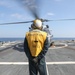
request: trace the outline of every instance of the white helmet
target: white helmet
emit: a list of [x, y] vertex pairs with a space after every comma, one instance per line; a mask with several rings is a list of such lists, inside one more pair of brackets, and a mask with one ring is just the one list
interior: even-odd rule
[[33, 26], [37, 28], [42, 28], [42, 21], [38, 19], [37, 19], [33, 21]]

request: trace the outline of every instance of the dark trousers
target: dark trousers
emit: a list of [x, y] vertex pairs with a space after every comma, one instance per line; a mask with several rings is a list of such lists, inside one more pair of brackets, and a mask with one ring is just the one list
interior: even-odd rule
[[38, 75], [38, 71], [40, 75], [47, 75], [46, 66], [45, 58], [43, 58], [39, 61], [38, 62], [36, 65], [33, 61], [29, 60], [29, 75]]

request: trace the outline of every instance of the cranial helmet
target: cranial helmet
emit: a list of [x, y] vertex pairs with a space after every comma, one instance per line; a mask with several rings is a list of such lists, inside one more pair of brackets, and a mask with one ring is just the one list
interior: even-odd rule
[[37, 28], [42, 28], [42, 21], [38, 19], [37, 19], [33, 21], [33, 26]]

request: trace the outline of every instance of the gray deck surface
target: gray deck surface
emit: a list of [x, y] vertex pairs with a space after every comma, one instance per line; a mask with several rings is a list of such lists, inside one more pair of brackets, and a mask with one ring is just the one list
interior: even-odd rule
[[[27, 57], [26, 57], [24, 52], [23, 49], [23, 43], [24, 42], [20, 43], [17, 42], [16, 44], [12, 45], [8, 45], [5, 47], [0, 47], [0, 62], [27, 62]], [[69, 46], [65, 48], [53, 49], [49, 49], [46, 55], [46, 62], [60, 62], [64, 61], [62, 62], [69, 61], [75, 61], [75, 42], [72, 46], [72, 44], [69, 44]], [[47, 65], [48, 69], [49, 75], [75, 75], [75, 65], [73, 64], [60, 64], [62, 65], [58, 64], [49, 64], [51, 65]], [[0, 75], [29, 75], [28, 66], [29, 65], [0, 65]]]

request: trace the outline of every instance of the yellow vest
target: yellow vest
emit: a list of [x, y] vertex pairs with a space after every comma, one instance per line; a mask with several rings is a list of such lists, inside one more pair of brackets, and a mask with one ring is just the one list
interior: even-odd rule
[[32, 56], [37, 57], [39, 54], [43, 49], [45, 40], [46, 40], [47, 33], [39, 30], [34, 30], [30, 32], [28, 32], [26, 33], [26, 37], [28, 42], [28, 46], [30, 50]]

